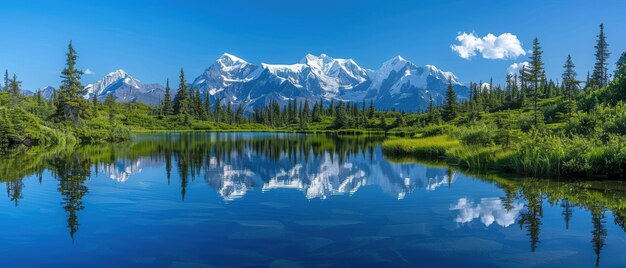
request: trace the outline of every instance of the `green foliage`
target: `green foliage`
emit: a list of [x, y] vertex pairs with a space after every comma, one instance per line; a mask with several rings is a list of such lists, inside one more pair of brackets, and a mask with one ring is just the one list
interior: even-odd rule
[[383, 151], [387, 154], [397, 156], [401, 156], [406, 155], [418, 157], [436, 158], [445, 156], [448, 149], [458, 146], [460, 144], [459, 140], [454, 139], [444, 135], [434, 136], [425, 138], [413, 139], [393, 139], [385, 140], [382, 145]]

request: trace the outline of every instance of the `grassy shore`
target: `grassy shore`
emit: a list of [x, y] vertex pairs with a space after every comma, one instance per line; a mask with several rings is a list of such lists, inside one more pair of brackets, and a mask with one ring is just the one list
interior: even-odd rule
[[439, 135], [422, 138], [391, 138], [383, 142], [382, 147], [385, 154], [393, 158], [412, 157], [423, 159], [439, 159], [444, 161], [448, 164], [471, 170], [492, 170], [500, 172], [515, 173], [528, 176], [543, 177], [555, 177], [609, 179], [622, 179], [625, 165], [624, 143], [610, 142], [606, 145], [602, 145], [581, 139], [572, 139], [556, 136], [539, 136], [534, 138], [530, 136], [526, 139], [509, 146], [490, 144], [472, 144], [450, 135]]

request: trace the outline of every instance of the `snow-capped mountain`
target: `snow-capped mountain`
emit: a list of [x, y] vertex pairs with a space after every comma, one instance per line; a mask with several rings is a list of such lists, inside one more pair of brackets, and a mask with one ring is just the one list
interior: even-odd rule
[[409, 111], [415, 111], [417, 108], [423, 110], [426, 108], [431, 95], [436, 103], [440, 103], [443, 101], [447, 87], [451, 83], [455, 90], [459, 99], [466, 99], [469, 94], [469, 89], [459, 82], [458, 78], [451, 72], [445, 72], [432, 65], [418, 66], [406, 60], [400, 56], [396, 56], [383, 64], [380, 69], [370, 72], [371, 82], [366, 94], [362, 99], [373, 99], [380, 107], [389, 109], [394, 108], [398, 110]]
[[108, 94], [112, 94], [119, 102], [141, 102], [155, 105], [158, 104], [164, 93], [164, 88], [159, 84], [144, 84], [127, 73], [124, 70], [120, 69], [108, 74], [104, 77], [93, 84], [90, 84], [85, 87], [85, 98], [91, 98], [95, 93], [102, 99]]
[[219, 58], [197, 78], [193, 82], [194, 88], [200, 89], [203, 93], [207, 92], [215, 98], [235, 104], [243, 104], [249, 112], [253, 107], [266, 105], [274, 99], [282, 103], [292, 99], [315, 101], [332, 99], [359, 102], [372, 99], [380, 109], [392, 109], [408, 111], [414, 111], [418, 108], [425, 109], [431, 95], [439, 104], [442, 100], [449, 81], [453, 84], [460, 99], [465, 99], [470, 91], [463, 85], [453, 73], [442, 71], [431, 65], [420, 67], [398, 56], [386, 62], [377, 70], [368, 70], [361, 67], [351, 59], [333, 58], [325, 54], [317, 56], [308, 54], [297, 63], [288, 65], [263, 63], [255, 65], [230, 54], [224, 54]]
[[[373, 70], [362, 68], [352, 59], [333, 58], [325, 54], [317, 56], [308, 53], [296, 64], [274, 64], [262, 63], [257, 65], [230, 54], [226, 53], [221, 56], [191, 83], [192, 87], [200, 90], [202, 95], [209, 94], [214, 102], [219, 99], [222, 103], [230, 102], [235, 105], [242, 104], [247, 111], [252, 111], [254, 107], [263, 107], [275, 100], [284, 105], [289, 100], [305, 101], [334, 100], [357, 102], [373, 100], [379, 109], [410, 111], [427, 108], [430, 96], [438, 103], [442, 103], [448, 83], [453, 84], [459, 99], [467, 99], [469, 91], [453, 73], [440, 70], [432, 65], [418, 66], [398, 56], [384, 62], [379, 69]], [[158, 104], [163, 97], [164, 87], [159, 84], [144, 84], [121, 69], [110, 73], [98, 81], [85, 87], [85, 98], [90, 98], [96, 93], [101, 100], [108, 94], [112, 94], [119, 102], [142, 102], [150, 104]], [[54, 88], [46, 88], [43, 96], [51, 95]], [[172, 88], [172, 96], [177, 88]]]

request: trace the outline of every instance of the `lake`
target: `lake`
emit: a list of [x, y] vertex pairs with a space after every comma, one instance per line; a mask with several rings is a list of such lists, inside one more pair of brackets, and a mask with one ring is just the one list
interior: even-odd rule
[[258, 133], [173, 133], [139, 135], [128, 143], [82, 147], [16, 155], [0, 160], [0, 179], [7, 191], [0, 198], [0, 267], [408, 267], [573, 267], [626, 267], [626, 184], [618, 181], [575, 182], [504, 177], [491, 174], [470, 174], [436, 163], [423, 163], [408, 159], [391, 159], [383, 154], [380, 145], [383, 137]]

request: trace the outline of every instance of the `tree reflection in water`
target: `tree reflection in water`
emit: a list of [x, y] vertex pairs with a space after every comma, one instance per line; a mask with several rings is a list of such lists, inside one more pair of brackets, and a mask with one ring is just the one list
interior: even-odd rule
[[[85, 182], [95, 173], [104, 173], [120, 182], [124, 181], [147, 165], [164, 166], [166, 184], [174, 184], [172, 177], [179, 180], [181, 200], [186, 200], [188, 184], [199, 178], [203, 179], [225, 200], [235, 200], [253, 189], [268, 191], [281, 188], [301, 190], [306, 198], [327, 198], [336, 194], [353, 194], [365, 185], [376, 185], [389, 195], [401, 199], [417, 189], [436, 190], [443, 185], [449, 188], [455, 183], [458, 172], [450, 168], [434, 167], [409, 161], [385, 158], [378, 146], [382, 138], [374, 136], [355, 136], [264, 134], [254, 135], [248, 134], [184, 133], [140, 136], [132, 143], [49, 150], [30, 155], [14, 154], [0, 159], [0, 181], [5, 182], [8, 199], [18, 207], [23, 197], [24, 177], [35, 175], [41, 180], [44, 171], [49, 171], [58, 182], [58, 191], [62, 197], [62, 206], [67, 216], [67, 227], [72, 240], [79, 228], [79, 213], [85, 209], [83, 199], [89, 192]], [[503, 196], [478, 200], [459, 200], [450, 208], [459, 211], [456, 223], [467, 223], [479, 218], [487, 227], [494, 222], [503, 227], [516, 223], [528, 235], [530, 251], [535, 252], [540, 245], [544, 204], [560, 206], [565, 230], [569, 230], [574, 207], [590, 211], [593, 226], [591, 242], [598, 266], [607, 235], [606, 212], [610, 211], [614, 216], [614, 223], [626, 231], [626, 203], [622, 192], [600, 187], [603, 182], [563, 182], [533, 179], [506, 179], [501, 177], [478, 175], [477, 179], [496, 184], [503, 192]]]

